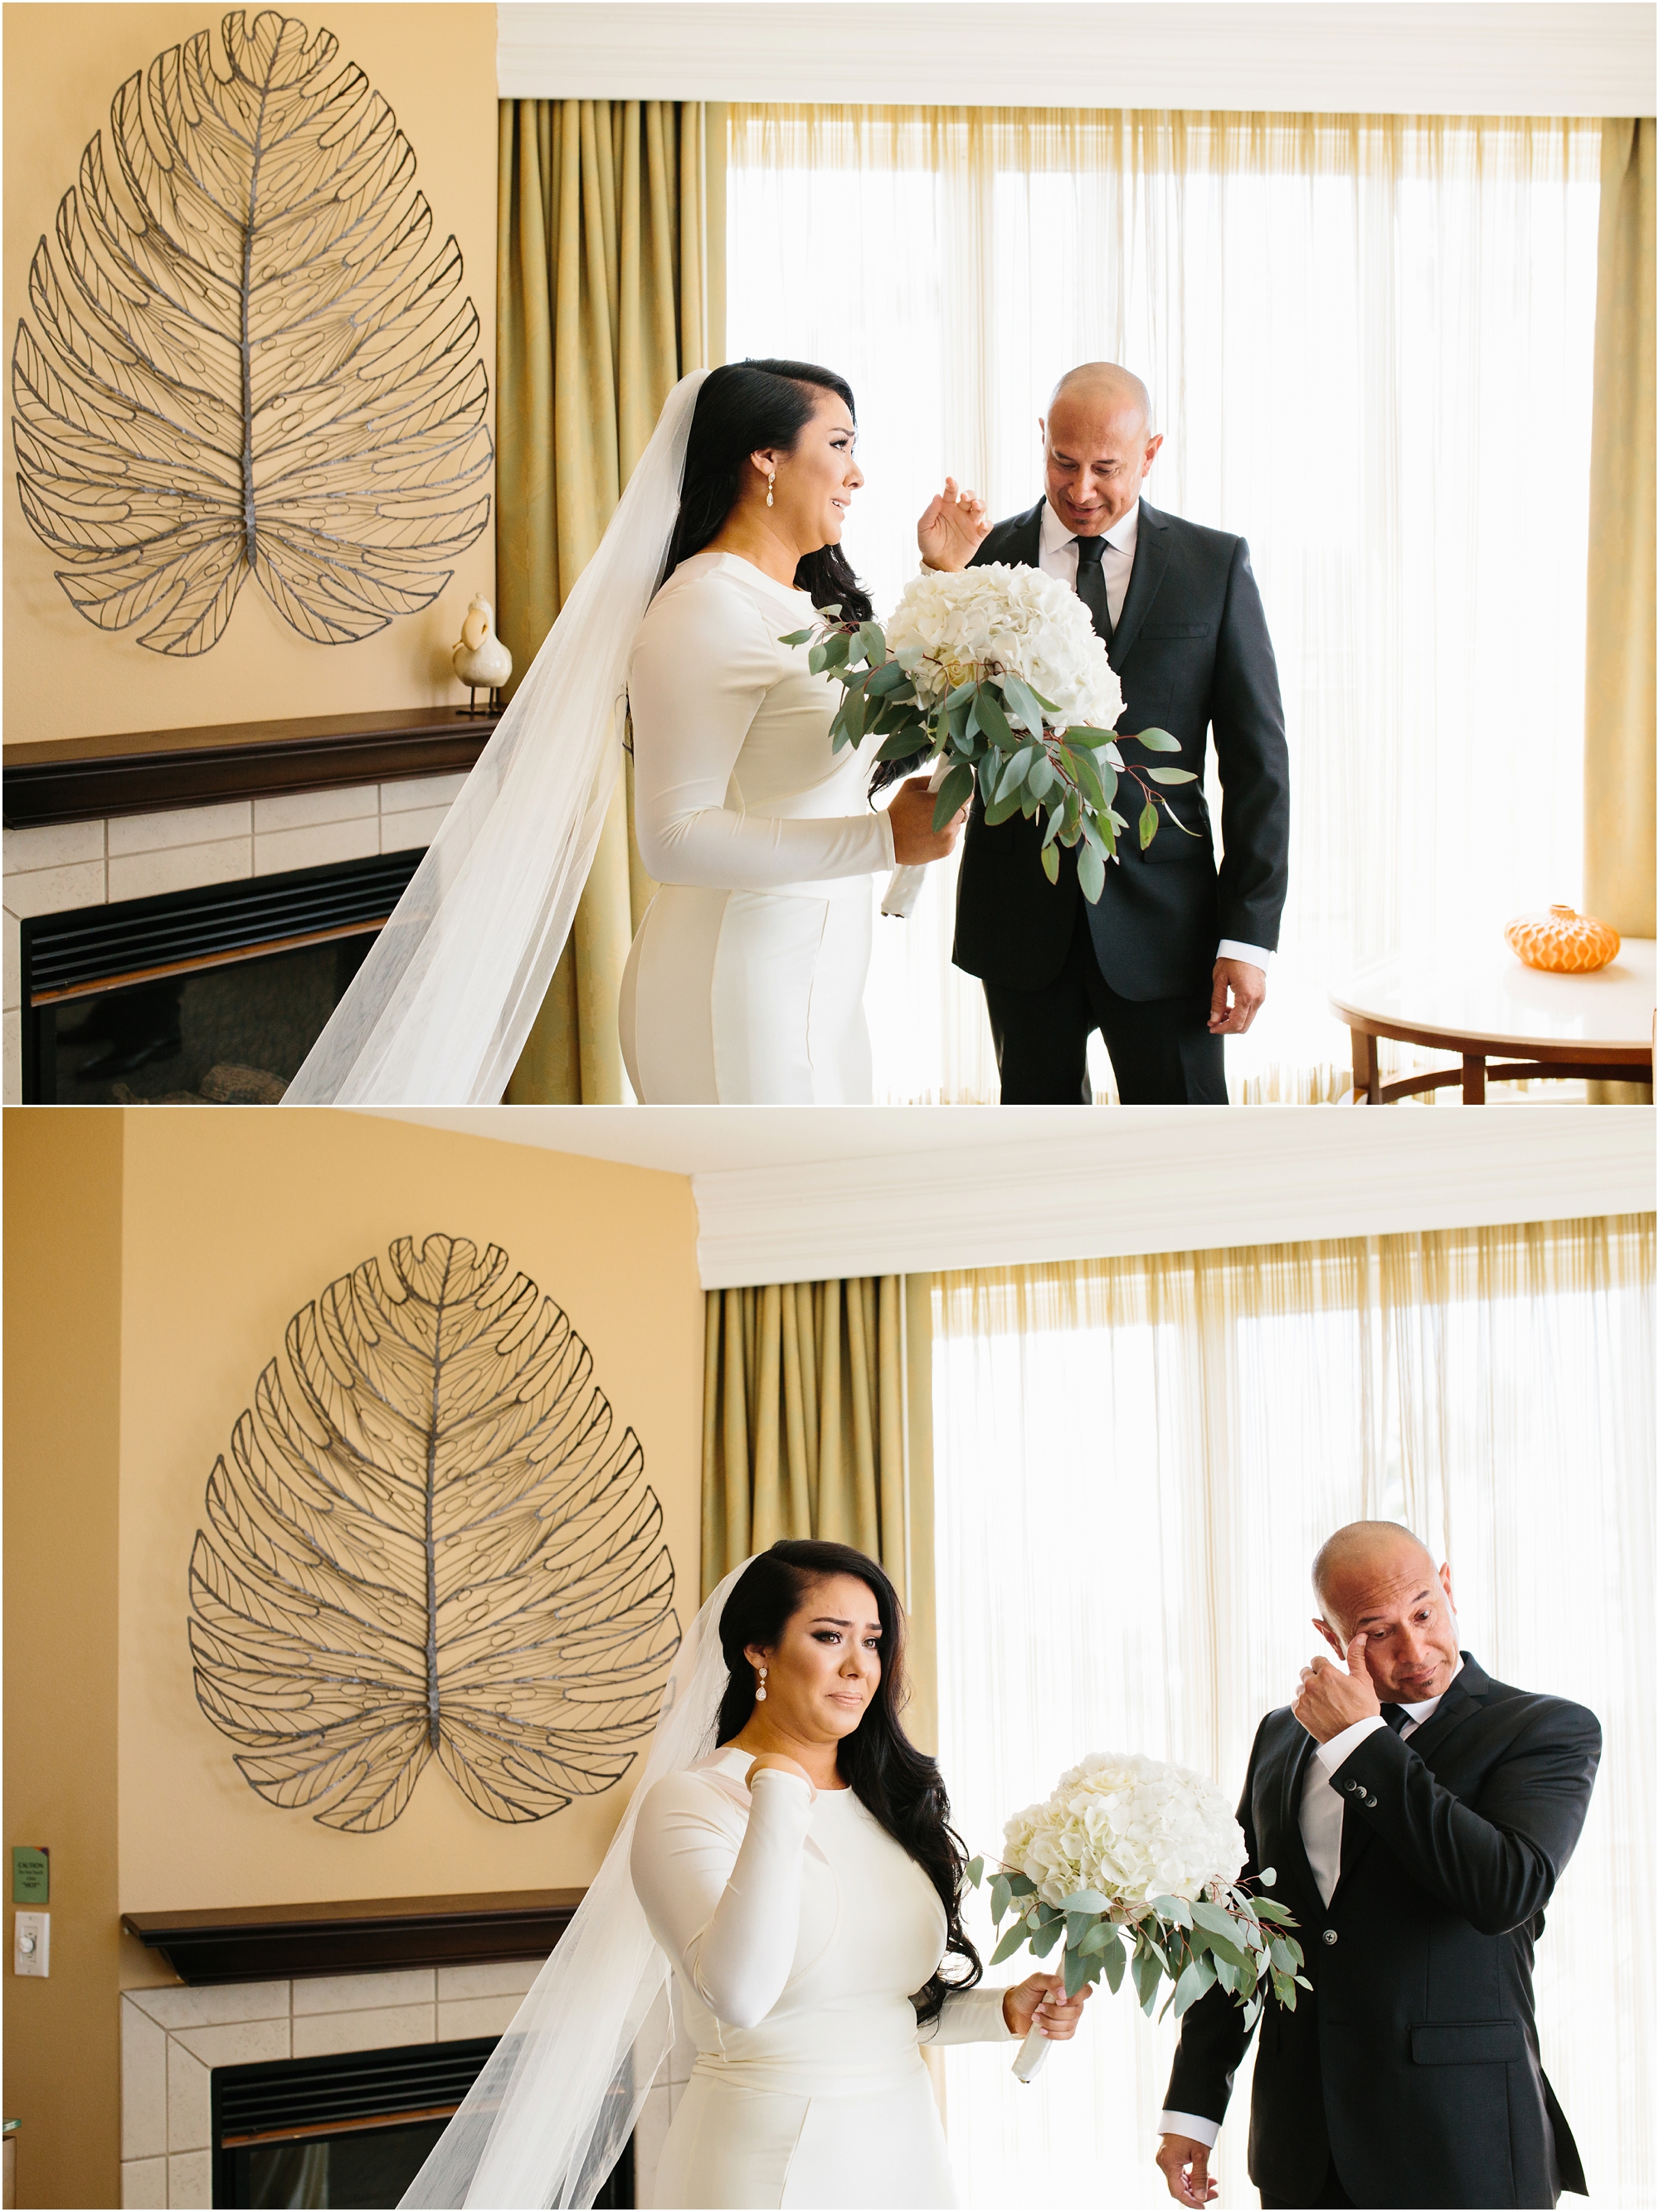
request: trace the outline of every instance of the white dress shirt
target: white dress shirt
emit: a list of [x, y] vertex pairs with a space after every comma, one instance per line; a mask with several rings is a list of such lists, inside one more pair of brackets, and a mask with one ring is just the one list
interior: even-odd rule
[[[1340, 1875], [1344, 1803], [1331, 1778], [1364, 1739], [1388, 1724], [1379, 1713], [1359, 1721], [1316, 1748], [1306, 1766], [1298, 1815], [1301, 1838], [1322, 1905], [1328, 1905]], [[1213, 2148], [1221, 2124], [1202, 2116], [1167, 2110], [1159, 2114], [1157, 2132], [1179, 2134]], [[1409, 1717], [1399, 1730], [1402, 1741], [1409, 1737], [1432, 1716], [1445, 1692], [1435, 1698], [1401, 1707]], [[1463, 1663], [1461, 1656], [1450, 1680], [1454, 1681]]]
[[[1119, 624], [1129, 586], [1137, 541], [1140, 503], [1138, 498], [1132, 507], [1105, 532], [1105, 547], [1101, 563], [1106, 591], [1108, 611], [1114, 632]], [[1078, 569], [1078, 538], [1069, 531], [1046, 499], [1042, 510], [1039, 565], [1042, 572], [1075, 589]], [[1224, 938], [1217, 943], [1216, 958], [1235, 958], [1267, 970], [1272, 956], [1265, 948]]]
[[[1139, 499], [1106, 532], [1102, 565], [1110, 620], [1115, 631], [1119, 624], [1128, 588], [1138, 537]], [[1042, 571], [1075, 589], [1078, 569], [1078, 538], [1069, 531], [1046, 499], [1042, 512], [1039, 564]]]

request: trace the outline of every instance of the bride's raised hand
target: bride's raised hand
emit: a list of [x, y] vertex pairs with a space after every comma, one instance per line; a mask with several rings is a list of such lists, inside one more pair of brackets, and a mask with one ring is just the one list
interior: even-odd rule
[[900, 784], [888, 810], [893, 836], [896, 866], [921, 865], [946, 856], [955, 848], [968, 810], [965, 805], [948, 818], [943, 829], [936, 831], [932, 825], [937, 798], [925, 778], [912, 778]]
[[744, 1786], [752, 1791], [755, 1778], [759, 1772], [773, 1770], [793, 1774], [805, 1781], [815, 1799], [817, 1790], [805, 1767], [787, 1754], [776, 1753], [763, 1753], [754, 1759], [744, 1777]]
[[1062, 1976], [1037, 1973], [1004, 1991], [1003, 2009], [1005, 2022], [1012, 2034], [1023, 2039], [1035, 2023], [1049, 2039], [1067, 2040], [1075, 2035], [1084, 2005], [1092, 1992], [1092, 1984], [1085, 1984], [1074, 1997], [1066, 1998]]
[[920, 520], [916, 536], [924, 564], [936, 570], [952, 572], [965, 568], [990, 529], [985, 502], [975, 493], [960, 489], [953, 478], [947, 476], [943, 491], [933, 498]]

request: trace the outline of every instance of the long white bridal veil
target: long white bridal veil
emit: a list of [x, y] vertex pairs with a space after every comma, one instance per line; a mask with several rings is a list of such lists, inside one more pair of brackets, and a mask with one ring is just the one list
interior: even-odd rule
[[286, 1103], [498, 1103], [549, 986], [592, 860], [621, 763], [627, 662], [633, 639], [654, 591], [675, 524], [692, 413], [706, 371], [694, 372], [675, 386], [605, 534], [379, 938], [286, 1093]]
[[727, 1678], [718, 1629], [726, 1602], [748, 1561], [726, 1576], [699, 1612], [675, 1659], [642, 1776], [592, 1883], [500, 2043], [401, 2201], [403, 2208], [589, 2208], [630, 2135], [671, 2042], [667, 1958], [653, 1939], [633, 1887], [629, 1863], [637, 1813], [645, 1792], [661, 1777], [699, 1764], [714, 1751], [719, 1709]]

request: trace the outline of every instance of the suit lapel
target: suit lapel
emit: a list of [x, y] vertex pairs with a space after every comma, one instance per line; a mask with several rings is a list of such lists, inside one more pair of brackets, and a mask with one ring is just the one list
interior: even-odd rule
[[1114, 669], [1121, 672], [1160, 586], [1170, 556], [1164, 516], [1141, 501], [1135, 551], [1129, 586], [1108, 653]]
[[1026, 515], [1020, 518], [1006, 556], [1009, 564], [1039, 568], [1041, 557], [1041, 526], [1046, 501], [1042, 498]]
[[1425, 1759], [1468, 1717], [1490, 1686], [1490, 1680], [1483, 1668], [1467, 1654], [1462, 1655], [1464, 1664], [1431, 1718], [1405, 1740], [1409, 1748]]
[[1046, 501], [1041, 498], [1031, 509], [995, 526], [969, 559], [969, 568], [994, 563], [1039, 568], [1041, 560], [1041, 524]]
[[1300, 1821], [1300, 1806], [1309, 1761], [1316, 1751], [1314, 1739], [1297, 1724], [1300, 1742], [1285, 1759], [1279, 1809], [1280, 1845], [1277, 1856], [1290, 1875], [1316, 1906], [1320, 1904], [1318, 1889], [1303, 1840]]

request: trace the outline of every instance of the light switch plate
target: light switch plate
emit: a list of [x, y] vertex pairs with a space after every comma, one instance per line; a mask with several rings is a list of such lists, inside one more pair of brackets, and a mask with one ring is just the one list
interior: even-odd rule
[[15, 1974], [46, 1978], [49, 1975], [50, 1912], [20, 1911], [15, 1916], [14, 1948]]

